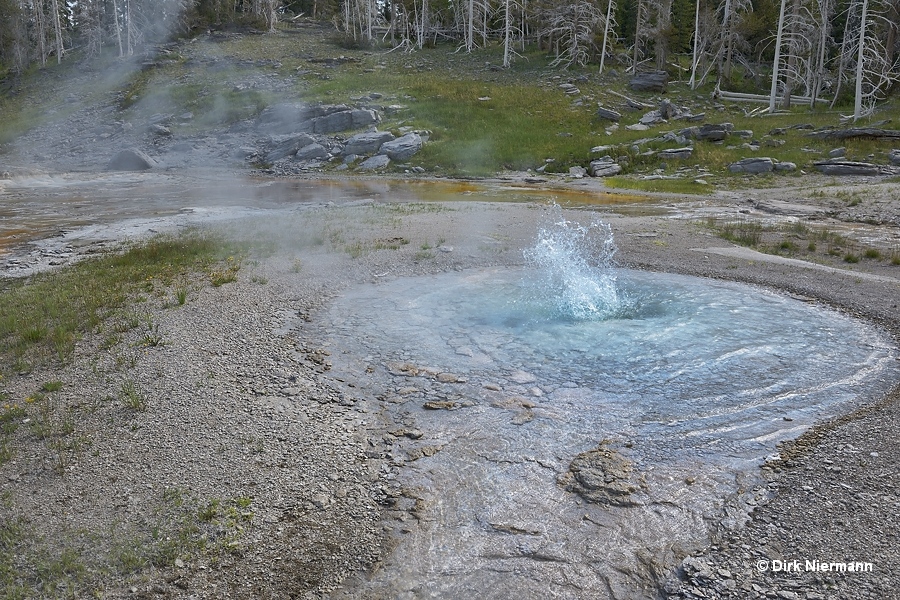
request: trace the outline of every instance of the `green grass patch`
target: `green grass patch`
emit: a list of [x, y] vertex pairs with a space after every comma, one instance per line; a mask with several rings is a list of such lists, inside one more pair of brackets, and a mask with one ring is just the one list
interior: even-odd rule
[[212, 278], [220, 284], [234, 280], [234, 257], [223, 259], [223, 255], [230, 250], [221, 239], [193, 233], [178, 237], [160, 237], [132, 247], [123, 252], [84, 261], [58, 272], [37, 275], [29, 279], [4, 282], [0, 295], [0, 367], [5, 371], [21, 371], [52, 360], [65, 361], [71, 354], [78, 338], [92, 331], [106, 319], [124, 311], [139, 293], [165, 289], [180, 276], [192, 271], [207, 270], [214, 274]]
[[764, 228], [761, 224], [751, 221], [723, 222], [712, 220], [706, 224], [718, 231], [718, 235], [722, 238], [740, 245], [754, 247], [760, 244], [764, 232]]
[[698, 183], [692, 179], [656, 179], [648, 180], [619, 176], [604, 178], [605, 185], [610, 188], [662, 193], [696, 195], [712, 194], [714, 190], [712, 185]]

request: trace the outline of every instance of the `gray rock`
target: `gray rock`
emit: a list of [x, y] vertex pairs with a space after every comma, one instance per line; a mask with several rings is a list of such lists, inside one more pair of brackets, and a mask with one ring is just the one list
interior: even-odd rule
[[159, 124], [154, 124], [149, 127], [149, 131], [155, 135], [162, 136], [168, 136], [172, 135], [171, 130], [163, 125]]
[[267, 162], [272, 162], [295, 154], [299, 148], [310, 145], [316, 141], [307, 134], [290, 134], [277, 136], [273, 136], [270, 140], [271, 147], [267, 153], [265, 158]]
[[659, 110], [652, 110], [643, 115], [639, 121], [639, 123], [647, 126], [662, 123], [664, 119], [661, 115]]
[[621, 119], [621, 114], [616, 111], [604, 107], [600, 104], [596, 113], [598, 118], [601, 119], [617, 122]]
[[587, 170], [580, 166], [574, 166], [569, 168], [569, 174], [577, 178], [582, 178], [587, 175]]
[[140, 150], [132, 148], [120, 151], [113, 157], [107, 165], [106, 169], [113, 171], [137, 171], [148, 170], [156, 167], [157, 163], [145, 153]]
[[837, 158], [822, 161], [818, 161], [813, 164], [815, 168], [824, 174], [829, 175], [841, 176], [848, 175], [878, 175], [881, 171], [879, 166], [871, 163], [848, 161]]
[[381, 169], [387, 167], [391, 160], [387, 155], [382, 154], [378, 154], [367, 159], [361, 163], [358, 167], [359, 170], [366, 171]]
[[356, 128], [366, 127], [378, 123], [380, 119], [376, 111], [368, 109], [355, 109], [351, 111], [353, 127]]
[[257, 120], [257, 126], [265, 131], [287, 133], [307, 132], [314, 133], [333, 133], [347, 130], [357, 127], [365, 127], [378, 121], [378, 116], [375, 111], [363, 109], [355, 109], [345, 104], [331, 105], [310, 105], [299, 103], [283, 103], [270, 106], [263, 110]]
[[380, 131], [363, 133], [352, 136], [346, 142], [343, 149], [342, 154], [346, 156], [357, 154], [368, 154], [377, 152], [384, 143], [394, 140], [394, 136], [390, 132], [384, 131]]
[[733, 173], [742, 173], [755, 174], [768, 173], [774, 171], [774, 163], [773, 159], [766, 157], [761, 157], [757, 158], [745, 158], [729, 165], [729, 171]]
[[774, 168], [776, 172], [791, 172], [796, 171], [797, 167], [796, 163], [784, 161], [786, 162], [779, 162], [775, 163]]
[[295, 160], [309, 160], [321, 158], [327, 158], [329, 154], [327, 150], [324, 147], [317, 143], [312, 143], [297, 150], [296, 154], [294, 156]]
[[576, 456], [570, 464], [569, 471], [559, 478], [559, 482], [569, 491], [577, 493], [588, 502], [617, 506], [633, 506], [637, 503], [629, 497], [640, 488], [631, 480], [633, 471], [631, 462], [614, 450], [602, 443], [597, 449], [584, 452]]
[[352, 111], [346, 110], [344, 111], [336, 112], [323, 116], [312, 119], [304, 124], [303, 130], [321, 134], [335, 133], [349, 130], [354, 128]]
[[668, 74], [664, 71], [651, 71], [637, 74], [630, 81], [629, 86], [634, 90], [638, 91], [661, 92], [666, 92], [668, 81]]
[[605, 177], [617, 174], [622, 171], [622, 167], [618, 164], [609, 156], [605, 156], [605, 157], [595, 160], [590, 163], [589, 171], [592, 177]]
[[828, 158], [841, 158], [846, 156], [846, 147], [839, 147], [832, 150], [828, 152]]
[[663, 150], [657, 153], [657, 157], [664, 160], [669, 159], [689, 159], [692, 155], [693, 148], [689, 147], [684, 147], [680, 148]]
[[379, 155], [387, 155], [391, 160], [401, 161], [406, 160], [422, 149], [423, 143], [419, 135], [415, 133], [410, 133], [401, 137], [383, 144], [379, 150]]
[[889, 152], [888, 157], [891, 163], [896, 166], [900, 166], [900, 150], [894, 149]]
[[[694, 130], [694, 136], [697, 140], [706, 141], [722, 141], [728, 137], [730, 129], [726, 125], [728, 124], [705, 124]], [[689, 128], [693, 131], [695, 128]]]

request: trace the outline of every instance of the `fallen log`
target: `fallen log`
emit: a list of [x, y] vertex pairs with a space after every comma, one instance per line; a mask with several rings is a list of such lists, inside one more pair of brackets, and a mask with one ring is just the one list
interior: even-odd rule
[[821, 139], [832, 139], [839, 140], [863, 138], [883, 141], [900, 140], [900, 130], [889, 130], [873, 128], [852, 128], [848, 129], [821, 131], [816, 131], [808, 134], [806, 136]]

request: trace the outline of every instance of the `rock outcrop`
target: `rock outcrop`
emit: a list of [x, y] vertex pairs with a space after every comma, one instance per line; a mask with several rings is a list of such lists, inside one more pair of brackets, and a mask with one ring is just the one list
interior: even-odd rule
[[257, 128], [270, 133], [277, 132], [283, 134], [298, 133], [331, 134], [366, 127], [378, 123], [381, 119], [375, 110], [363, 108], [355, 108], [348, 105], [311, 105], [296, 103], [284, 103], [271, 106], [262, 111], [257, 119]]
[[389, 142], [395, 139], [392, 133], [385, 131], [375, 131], [358, 134], [351, 137], [345, 142], [342, 152], [343, 156], [366, 154], [376, 153], [384, 143]]
[[773, 172], [775, 168], [775, 162], [772, 158], [766, 157], [755, 157], [742, 159], [734, 163], [730, 164], [728, 168], [730, 172], [735, 173], [760, 174]]
[[630, 88], [637, 91], [657, 92], [660, 93], [667, 91], [668, 75], [665, 71], [650, 71], [636, 74], [631, 80], [629, 84]]
[[601, 158], [591, 161], [589, 171], [592, 177], [605, 177], [614, 175], [620, 173], [622, 169], [621, 165], [617, 164], [610, 156], [605, 156]]
[[119, 151], [110, 161], [105, 169], [113, 171], [139, 171], [148, 170], [156, 167], [157, 163], [145, 153], [139, 149], [132, 148]]
[[378, 153], [388, 156], [391, 160], [398, 161], [403, 161], [408, 159], [420, 150], [424, 144], [418, 133], [412, 132], [401, 137], [384, 143], [381, 146]]
[[833, 158], [835, 159], [824, 160], [813, 163], [813, 166], [823, 174], [837, 176], [849, 176], [876, 175], [881, 174], [882, 170], [878, 165], [870, 163], [845, 160], [841, 158]]
[[616, 506], [634, 506], [638, 504], [632, 496], [641, 486], [633, 481], [633, 467], [631, 462], [616, 451], [610, 449], [604, 441], [595, 449], [577, 455], [571, 462], [568, 471], [559, 478], [558, 482], [568, 491], [577, 493], [588, 502]]

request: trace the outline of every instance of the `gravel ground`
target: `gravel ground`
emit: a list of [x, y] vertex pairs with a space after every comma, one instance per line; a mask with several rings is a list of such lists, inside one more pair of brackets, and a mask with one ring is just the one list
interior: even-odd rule
[[[5, 382], [10, 398], [26, 398], [48, 381], [62, 381], [46, 420], [51, 427], [72, 421], [71, 444], [63, 449], [28, 437], [30, 429], [20, 428], [20, 450], [0, 468], [5, 498], [3, 517], [32, 532], [18, 549], [22, 560], [42, 554], [46, 562], [15, 565], [34, 572], [61, 564], [63, 548], [77, 549], [78, 563], [47, 596], [96, 591], [107, 597], [188, 598], [294, 598], [353, 597], [353, 581], [390, 553], [395, 518], [391, 463], [379, 448], [391, 428], [376, 404], [352, 393], [354, 383], [330, 379], [328, 352], [306, 328], [345, 286], [403, 276], [522, 262], [521, 249], [531, 244], [547, 207], [529, 204], [434, 204], [398, 210], [360, 204], [312, 207], [234, 225], [233, 235], [270, 241], [275, 250], [244, 262], [237, 282], [216, 288], [194, 281], [185, 306], [173, 306], [172, 298], [153, 298], [136, 309], [157, 329], [134, 328], [116, 346], [102, 347], [100, 334], [83, 340], [74, 363], [63, 371], [36, 372]], [[655, 584], [664, 598], [895, 598], [900, 577], [896, 487], [898, 394], [896, 390], [867, 408], [818, 428], [782, 448], [781, 459], [762, 468], [764, 502], [736, 529], [710, 522], [710, 546], [677, 559]], [[782, 191], [777, 211], [746, 194], [667, 203], [663, 210], [619, 206], [606, 211], [625, 266], [751, 282], [833, 306], [899, 335], [900, 268], [885, 260], [833, 265], [828, 272], [752, 254], [719, 251], [733, 247], [701, 224], [708, 216], [788, 220], [822, 206], [799, 191]], [[879, 202], [865, 203], [870, 211], [881, 210], [883, 239], [896, 235], [896, 191], [889, 185], [873, 188]], [[811, 572], [804, 561], [874, 563], [869, 573]], [[775, 571], [776, 560], [800, 563], [799, 573]], [[153, 347], [144, 343], [149, 330], [162, 339]], [[408, 526], [416, 526], [413, 507]], [[768, 571], [756, 569], [766, 559]]]

